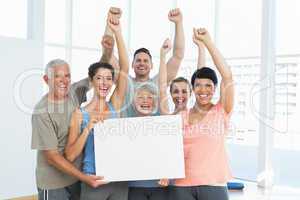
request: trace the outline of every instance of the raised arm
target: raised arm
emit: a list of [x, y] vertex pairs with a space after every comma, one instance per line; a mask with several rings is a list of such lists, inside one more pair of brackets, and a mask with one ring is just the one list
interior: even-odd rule
[[120, 71], [118, 75], [118, 80], [116, 83], [116, 87], [111, 98], [112, 103], [114, 107], [116, 110], [120, 110], [123, 104], [127, 87], [128, 75], [129, 67], [129, 63], [126, 46], [121, 32], [121, 25], [119, 19], [113, 16], [108, 19], [108, 23], [110, 27], [114, 33], [115, 36], [118, 49], [119, 63], [120, 67]]
[[82, 121], [82, 114], [80, 110], [76, 109], [72, 114], [71, 120], [69, 128], [68, 140], [65, 149], [65, 155], [66, 159], [72, 162], [81, 154], [83, 150], [90, 131], [99, 120], [97, 116], [91, 115], [91, 118], [87, 127], [84, 128], [81, 134], [80, 133], [80, 125]]
[[197, 31], [196, 39], [198, 39], [202, 41], [205, 45], [212, 58], [214, 63], [222, 78], [221, 84], [220, 87], [220, 102], [227, 113], [229, 113], [232, 111], [234, 102], [234, 88], [233, 81], [232, 72], [230, 68], [227, 64], [225, 60], [220, 52], [216, 47], [213, 42], [207, 30], [203, 28], [202, 28]]
[[167, 80], [167, 74], [166, 57], [167, 53], [171, 50], [172, 47], [170, 39], [166, 39], [163, 44], [160, 50], [160, 59], [159, 78], [159, 97], [160, 113], [163, 114], [169, 114], [169, 110], [167, 94], [168, 83]]
[[167, 63], [167, 80], [169, 84], [176, 76], [180, 66], [181, 62], [182, 61], [184, 57], [185, 45], [185, 40], [183, 26], [183, 19], [181, 11], [177, 8], [178, 9], [174, 9], [169, 12], [168, 17], [170, 21], [175, 23], [175, 32], [174, 45], [173, 54]]
[[[113, 32], [110, 27], [108, 23], [107, 22], [103, 38], [102, 39], [101, 46], [102, 44], [102, 55], [100, 61], [101, 62], [103, 62], [111, 64], [115, 70], [116, 77], [114, 81], [116, 82], [118, 77], [118, 74], [120, 69], [119, 62], [115, 55], [114, 54], [114, 43]], [[111, 17], [113, 17], [119, 19], [121, 18], [122, 12], [120, 8], [112, 7], [111, 7], [108, 12], [107, 19]]]
[[195, 29], [194, 27], [193, 32], [193, 41], [196, 46], [197, 46], [198, 52], [197, 69], [199, 69], [203, 67], [205, 67], [206, 63], [205, 52], [205, 47], [204, 43], [200, 40], [196, 38], [197, 35], [200, 30], [201, 29]]

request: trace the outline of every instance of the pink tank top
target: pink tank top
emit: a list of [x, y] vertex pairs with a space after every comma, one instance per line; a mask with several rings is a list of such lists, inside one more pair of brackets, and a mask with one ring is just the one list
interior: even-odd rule
[[232, 177], [228, 161], [225, 145], [226, 134], [228, 133], [229, 116], [224, 110], [220, 103], [218, 103], [211, 108], [203, 119], [199, 123], [191, 125], [188, 122], [189, 111], [182, 112], [184, 127], [184, 148], [185, 170], [185, 178], [175, 180], [175, 185], [180, 186], [187, 186], [210, 185], [226, 184]]

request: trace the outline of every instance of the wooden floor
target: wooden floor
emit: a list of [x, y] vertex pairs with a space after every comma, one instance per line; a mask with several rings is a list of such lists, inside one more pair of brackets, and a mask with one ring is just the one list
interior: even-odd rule
[[10, 200], [37, 200], [38, 199], [37, 196], [28, 196], [26, 197], [14, 198]]

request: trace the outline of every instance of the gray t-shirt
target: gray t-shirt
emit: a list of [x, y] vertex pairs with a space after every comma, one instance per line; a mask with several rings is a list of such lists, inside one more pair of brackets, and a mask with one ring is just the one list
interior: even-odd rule
[[133, 100], [136, 89], [142, 86], [142, 85], [149, 84], [156, 90], [157, 94], [159, 94], [158, 85], [158, 77], [156, 74], [156, 76], [152, 78], [147, 81], [143, 82], [137, 82], [133, 77], [129, 76], [128, 77], [128, 84], [125, 99], [124, 103], [122, 108], [121, 117], [135, 117], [136, 115], [133, 105]]
[[[89, 83], [88, 79], [84, 79], [71, 85], [68, 99], [60, 103], [49, 102], [46, 94], [37, 104], [34, 109], [32, 116], [32, 149], [37, 149], [37, 156], [36, 177], [37, 187], [41, 189], [56, 189], [65, 187], [75, 183], [77, 179], [66, 174], [51, 165], [47, 162], [42, 150], [58, 150], [61, 155], [63, 155], [66, 142], [67, 142], [68, 132], [71, 116], [76, 107], [79, 107], [82, 102], [86, 100], [86, 93], [89, 87]], [[81, 166], [81, 159], [80, 157], [74, 161], [74, 165], [79, 169]]]

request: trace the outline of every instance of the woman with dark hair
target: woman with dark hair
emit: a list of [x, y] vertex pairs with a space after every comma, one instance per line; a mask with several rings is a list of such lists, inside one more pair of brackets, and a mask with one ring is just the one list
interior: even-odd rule
[[182, 112], [184, 127], [184, 143], [185, 165], [185, 178], [175, 180], [174, 186], [170, 187], [169, 192], [170, 200], [203, 200], [228, 200], [228, 196], [226, 184], [231, 177], [225, 146], [225, 141], [228, 130], [228, 125], [231, 112], [233, 108], [234, 92], [232, 73], [218, 49], [214, 45], [207, 31], [202, 29], [194, 29], [194, 36], [196, 40], [203, 42], [211, 56], [222, 79], [220, 86], [220, 100], [215, 104], [211, 103], [218, 83], [217, 75], [213, 69], [207, 67], [203, 67], [195, 71], [192, 77], [191, 82], [192, 88], [195, 95], [196, 101], [192, 109]]
[[[113, 67], [110, 64], [98, 62], [91, 65], [88, 73], [91, 84], [94, 90], [94, 95], [90, 103], [86, 106], [76, 110], [74, 112], [71, 119], [68, 140], [65, 151], [66, 158], [70, 161], [73, 161], [83, 154], [83, 164], [82, 169], [85, 174], [93, 175], [96, 173], [95, 166], [94, 139], [94, 133], [93, 128], [95, 124], [106, 119], [119, 117], [120, 110], [122, 106], [127, 86], [127, 78], [129, 67], [128, 57], [124, 41], [121, 32], [120, 24], [118, 18], [112, 16], [108, 18], [108, 24], [115, 36], [118, 49], [120, 69], [118, 80], [116, 87], [109, 101], [106, 101], [114, 82], [115, 75]], [[104, 184], [97, 188], [93, 188], [82, 182], [81, 195], [81, 199], [86, 200], [126, 200], [128, 193], [128, 186], [126, 182], [115, 182]]]
[[[170, 88], [170, 94], [175, 107], [173, 113], [174, 114], [187, 110], [187, 105], [190, 97], [192, 93], [192, 88], [189, 82], [186, 78], [182, 77], [177, 77], [171, 81]], [[194, 33], [193, 37], [193, 41], [195, 45], [196, 45], [198, 50], [198, 54], [197, 69], [199, 69], [205, 66], [205, 47], [202, 41], [196, 39], [196, 35]], [[164, 77], [161, 78], [166, 78], [167, 74], [160, 74]]]

